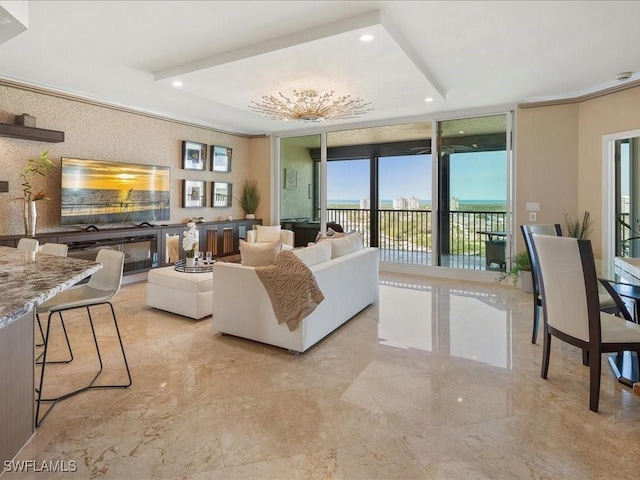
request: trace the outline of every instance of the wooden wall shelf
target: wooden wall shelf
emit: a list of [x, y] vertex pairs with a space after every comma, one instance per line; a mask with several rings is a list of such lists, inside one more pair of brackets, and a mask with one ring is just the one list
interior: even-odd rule
[[0, 124], [0, 137], [6, 137], [54, 143], [64, 142], [64, 132], [37, 128], [11, 124]]

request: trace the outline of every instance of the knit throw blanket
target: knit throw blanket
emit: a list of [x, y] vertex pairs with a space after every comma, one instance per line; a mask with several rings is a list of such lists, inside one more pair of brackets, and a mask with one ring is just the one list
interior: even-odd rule
[[263, 284], [268, 294], [277, 320], [279, 324], [286, 323], [290, 331], [297, 329], [303, 319], [313, 312], [318, 305], [323, 301], [324, 297], [311, 270], [290, 250], [283, 250], [278, 255], [274, 265], [256, 267], [255, 271]]

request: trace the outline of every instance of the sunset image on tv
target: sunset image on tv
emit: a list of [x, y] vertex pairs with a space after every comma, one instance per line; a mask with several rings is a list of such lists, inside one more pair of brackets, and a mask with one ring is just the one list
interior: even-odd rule
[[68, 158], [62, 157], [62, 169], [61, 224], [102, 224], [131, 222], [135, 223], [168, 220], [170, 216], [170, 167]]

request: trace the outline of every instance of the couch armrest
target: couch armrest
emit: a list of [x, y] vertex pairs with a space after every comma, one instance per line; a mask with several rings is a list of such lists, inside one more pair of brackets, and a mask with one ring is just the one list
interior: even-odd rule
[[294, 247], [294, 232], [290, 230], [284, 229], [282, 229], [280, 233], [281, 240], [283, 244], [290, 245], [288, 246]]

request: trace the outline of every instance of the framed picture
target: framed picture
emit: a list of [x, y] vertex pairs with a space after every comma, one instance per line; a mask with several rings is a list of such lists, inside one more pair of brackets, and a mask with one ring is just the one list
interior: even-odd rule
[[289, 169], [285, 169], [285, 183], [284, 188], [289, 190], [293, 190], [297, 189], [297, 171], [294, 169], [287, 168]]
[[211, 145], [211, 170], [221, 172], [231, 172], [232, 149], [228, 147]]
[[206, 144], [187, 141], [183, 141], [182, 144], [183, 168], [190, 170], [205, 170], [206, 164], [206, 154], [207, 148]]
[[206, 182], [202, 181], [187, 180], [183, 180], [183, 207], [187, 208], [206, 207]]
[[232, 207], [232, 184], [224, 182], [212, 182], [212, 207]]

